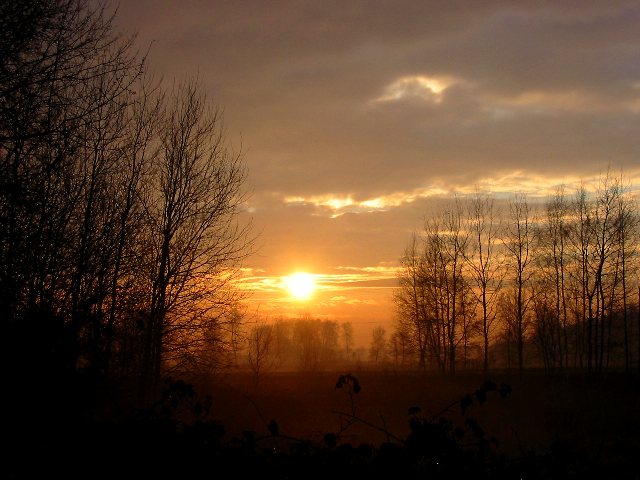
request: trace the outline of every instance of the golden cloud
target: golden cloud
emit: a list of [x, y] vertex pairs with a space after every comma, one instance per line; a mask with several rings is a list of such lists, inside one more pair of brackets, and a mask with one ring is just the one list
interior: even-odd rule
[[[467, 196], [479, 191], [498, 195], [509, 194], [515, 192], [524, 192], [533, 197], [542, 197], [551, 195], [561, 186], [568, 190], [575, 189], [581, 186], [592, 190], [596, 189], [600, 182], [602, 177], [601, 173], [585, 176], [570, 175], [564, 176], [548, 176], [536, 174], [523, 170], [512, 170], [477, 179], [474, 183], [447, 183], [442, 179], [439, 184], [434, 184], [421, 188], [394, 192], [384, 195], [361, 200], [355, 200], [352, 195], [341, 196], [336, 194], [330, 194], [305, 197], [301, 196], [285, 197], [283, 200], [285, 204], [309, 205], [318, 208], [314, 214], [321, 215], [327, 215], [333, 219], [347, 213], [367, 213], [385, 211], [423, 199], [440, 196]], [[640, 190], [640, 169], [631, 172], [627, 171], [624, 176], [631, 190], [636, 191]]]
[[441, 103], [444, 91], [459, 80], [451, 76], [409, 75], [411, 76], [403, 76], [395, 80], [390, 84], [386, 86], [381, 96], [380, 96], [373, 101], [378, 102], [391, 102], [400, 100], [406, 98], [415, 98], [436, 103]]

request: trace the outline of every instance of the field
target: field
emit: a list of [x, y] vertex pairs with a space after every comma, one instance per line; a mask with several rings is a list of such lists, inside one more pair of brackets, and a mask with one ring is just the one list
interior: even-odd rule
[[59, 407], [46, 411], [36, 407], [30, 416], [15, 418], [7, 473], [14, 478], [32, 478], [57, 472], [67, 478], [107, 478], [167, 476], [189, 478], [232, 470], [241, 477], [322, 479], [363, 478], [475, 478], [508, 479], [593, 478], [638, 479], [640, 444], [640, 389], [638, 377], [612, 372], [597, 377], [580, 374], [549, 376], [530, 370], [523, 375], [495, 373], [486, 378], [481, 374], [466, 373], [450, 377], [434, 374], [357, 369], [341, 372], [293, 372], [264, 374], [257, 383], [250, 373], [235, 372], [217, 376], [197, 385], [175, 380], [167, 384], [159, 404], [123, 415], [113, 413], [101, 421], [70, 423]]
[[[521, 378], [516, 374], [494, 374], [486, 377], [498, 385], [508, 384], [512, 392], [504, 398], [496, 392], [490, 392], [482, 405], [473, 394], [486, 380], [481, 374], [462, 374], [452, 377], [430, 374], [388, 372], [354, 371], [352, 375], [360, 381], [361, 391], [353, 396], [355, 416], [373, 425], [356, 422], [344, 431], [341, 440], [355, 445], [363, 443], [378, 445], [391, 439], [387, 433], [404, 440], [409, 433], [409, 407], [420, 407], [420, 415], [427, 419], [443, 416], [462, 426], [466, 417], [474, 417], [488, 437], [497, 439], [496, 453], [513, 457], [542, 454], [560, 449], [575, 452], [603, 463], [626, 462], [640, 452], [640, 390], [637, 377], [632, 378], [620, 373], [609, 373], [605, 376], [587, 378], [582, 373], [550, 377], [536, 372], [528, 372]], [[239, 435], [245, 430], [251, 430], [260, 435], [268, 435], [268, 424], [272, 419], [278, 423], [280, 434], [320, 442], [325, 433], [340, 431], [347, 418], [339, 413], [353, 413], [350, 397], [343, 388], [336, 389], [336, 381], [343, 372], [316, 372], [312, 373], [275, 373], [261, 377], [257, 386], [249, 374], [236, 373], [215, 379], [209, 392], [213, 397], [212, 416], [224, 426], [229, 438]], [[463, 416], [459, 400], [470, 392], [474, 401]]]

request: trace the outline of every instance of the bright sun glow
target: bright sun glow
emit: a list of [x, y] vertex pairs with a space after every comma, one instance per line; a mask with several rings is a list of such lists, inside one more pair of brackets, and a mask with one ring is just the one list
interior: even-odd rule
[[316, 287], [313, 275], [302, 272], [298, 272], [284, 278], [284, 282], [291, 296], [298, 300], [305, 300], [311, 297]]

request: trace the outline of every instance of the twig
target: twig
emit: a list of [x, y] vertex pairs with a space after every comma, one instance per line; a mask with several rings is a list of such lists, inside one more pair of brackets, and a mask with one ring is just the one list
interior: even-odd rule
[[391, 433], [385, 428], [379, 426], [352, 414], [338, 411], [333, 411], [332, 413], [350, 418], [354, 421], [351, 425], [357, 422], [361, 423], [373, 429], [381, 432], [387, 435], [387, 439], [391, 438], [401, 444], [404, 444], [404, 441], [400, 438], [396, 436]]

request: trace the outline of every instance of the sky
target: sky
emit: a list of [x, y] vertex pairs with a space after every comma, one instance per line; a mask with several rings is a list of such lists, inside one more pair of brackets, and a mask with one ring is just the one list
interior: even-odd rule
[[[242, 283], [248, 292], [248, 313], [267, 321], [304, 315], [352, 323], [363, 343], [373, 326], [390, 327], [394, 314], [392, 294], [397, 283], [396, 268], [412, 233], [421, 229], [425, 216], [445, 199], [480, 191], [503, 196], [519, 191], [541, 200], [563, 184], [569, 188], [598, 180], [608, 169], [623, 174], [633, 189], [640, 191], [640, 1], [492, 1], [486, 0], [414, 1], [316, 1], [127, 0], [119, 3], [116, 25], [126, 32], [136, 32], [139, 47], [149, 48], [149, 70], [167, 80], [198, 76], [210, 101], [224, 111], [225, 137], [233, 150], [244, 152], [249, 195], [246, 215], [252, 218], [256, 252], [245, 261]], [[312, 273], [318, 287], [307, 300], [291, 298], [283, 278], [297, 271]]]

